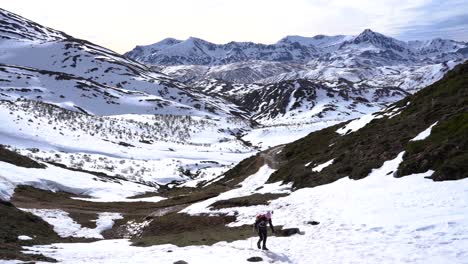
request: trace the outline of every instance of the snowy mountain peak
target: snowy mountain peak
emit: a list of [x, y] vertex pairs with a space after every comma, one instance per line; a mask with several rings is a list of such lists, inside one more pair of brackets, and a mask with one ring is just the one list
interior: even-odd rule
[[341, 43], [346, 40], [347, 40], [353, 37], [349, 36], [341, 35], [330, 36], [324, 35], [318, 35], [311, 37], [305, 37], [296, 35], [292, 35], [281, 39], [281, 40], [276, 43], [279, 44], [285, 44], [298, 43], [305, 46], [313, 46], [316, 48], [325, 49]]
[[169, 45], [173, 45], [181, 42], [182, 41], [174, 38], [167, 38], [165, 39], [164, 39], [160, 42], [158, 43], [164, 44], [162, 43]]
[[[171, 46], [182, 42], [182, 40], [180, 40], [173, 38], [167, 38], [148, 46], [153, 48], [156, 50], [157, 50]], [[145, 47], [143, 46], [138, 46], [141, 47]]]
[[200, 38], [195, 37], [191, 36], [185, 41], [192, 43], [201, 43], [211, 45], [209, 44], [214, 45], [214, 43], [209, 42]]
[[365, 29], [364, 31], [353, 39], [344, 43], [343, 43], [342, 47], [346, 47], [351, 45], [366, 46], [370, 46], [378, 49], [385, 50], [392, 50], [400, 53], [404, 52], [408, 53], [409, 51], [406, 43], [373, 31], [370, 29]]
[[375, 42], [381, 40], [388, 40], [389, 38], [382, 34], [375, 32], [370, 29], [366, 29], [358, 35], [353, 39], [353, 42], [357, 44], [357, 43], [366, 42]]
[[364, 28], [363, 33], [362, 31], [360, 35], [375, 35], [377, 34], [382, 35], [378, 33], [373, 31], [369, 28], [365, 29]]

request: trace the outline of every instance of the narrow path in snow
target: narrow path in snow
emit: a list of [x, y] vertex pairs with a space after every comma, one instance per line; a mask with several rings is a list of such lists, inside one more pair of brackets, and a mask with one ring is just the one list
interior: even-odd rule
[[284, 147], [284, 145], [278, 145], [280, 146], [276, 146], [265, 151], [260, 154], [263, 159], [264, 159], [266, 164], [268, 164], [269, 167], [273, 169], [278, 169], [280, 164], [276, 157], [281, 152]]

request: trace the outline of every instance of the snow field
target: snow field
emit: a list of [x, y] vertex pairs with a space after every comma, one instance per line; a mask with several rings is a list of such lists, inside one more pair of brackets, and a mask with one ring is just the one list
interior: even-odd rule
[[156, 188], [122, 180], [106, 180], [87, 173], [71, 171], [50, 165], [44, 169], [30, 169], [16, 166], [9, 163], [0, 162], [0, 185], [2, 192], [2, 200], [8, 200], [12, 196], [17, 185], [30, 185], [36, 188], [52, 191], [62, 191], [72, 193], [78, 195], [85, 195], [104, 200], [110, 200], [114, 201], [125, 200], [124, 198], [148, 192], [154, 192], [158, 190]]
[[259, 128], [254, 129], [250, 131], [243, 136], [243, 139], [250, 142], [254, 145], [260, 147], [261, 150], [265, 150], [271, 147], [292, 142], [306, 136], [311, 133], [336, 124], [342, 121], [335, 120], [335, 121], [322, 121], [314, 123], [309, 123], [293, 124], [277, 126], [270, 126]]
[[[373, 120], [375, 119], [379, 119], [384, 117], [388, 117], [390, 119], [397, 115], [401, 112], [402, 108], [398, 108], [393, 105], [393, 106], [388, 107], [379, 112], [375, 112], [364, 115], [358, 118], [353, 120], [344, 126], [340, 128], [335, 132], [342, 135], [345, 135], [349, 133], [355, 132], [364, 127]], [[408, 103], [406, 106], [409, 106], [409, 101]]]
[[[234, 118], [188, 117], [175, 116], [131, 115], [105, 117], [89, 116], [52, 108], [43, 104], [29, 101], [21, 101], [16, 103], [0, 102], [0, 119], [5, 126], [0, 127], [0, 141], [20, 153], [34, 159], [46, 162], [55, 162], [74, 168], [98, 172], [135, 182], [153, 185], [185, 181], [195, 177], [199, 180], [204, 177], [214, 177], [213, 173], [221, 174], [239, 161], [255, 153], [255, 150], [244, 145], [232, 135], [229, 129], [237, 130], [246, 125]], [[5, 192], [6, 187], [1, 189], [1, 193]], [[150, 144], [141, 142], [150, 140]]]
[[213, 264], [222, 262], [231, 263], [251, 263], [246, 261], [246, 259], [253, 256], [260, 256], [265, 260], [259, 263], [292, 263], [287, 261], [287, 257], [283, 253], [266, 252], [262, 252], [251, 249], [248, 245], [248, 241], [229, 243], [222, 242], [211, 246], [198, 246], [178, 247], [170, 244], [165, 245], [146, 247], [136, 247], [130, 246], [131, 242], [123, 239], [121, 240], [104, 240], [92, 243], [55, 244], [43, 246], [25, 247], [27, 253], [41, 253], [55, 258], [64, 264], [71, 263], [75, 264], [86, 263], [133, 263], [137, 264], [142, 263], [166, 263], [170, 264], [183, 259], [189, 263], [198, 264]]
[[72, 237], [95, 238], [101, 239], [105, 238], [100, 234], [106, 230], [111, 229], [114, 224], [114, 220], [122, 219], [122, 216], [118, 213], [99, 213], [96, 221], [96, 228], [81, 227], [81, 225], [77, 223], [69, 216], [67, 212], [57, 209], [20, 209], [33, 214], [40, 217], [47, 222], [53, 226], [54, 230], [59, 236], [64, 237]]
[[[252, 224], [257, 213], [274, 209], [273, 224], [288, 227], [297, 227], [305, 233], [288, 237], [269, 237], [267, 245], [272, 252], [262, 252], [249, 248], [256, 238], [236, 241], [232, 243], [221, 242], [211, 246], [193, 246], [180, 248], [172, 245], [163, 245], [144, 248], [130, 246], [128, 240], [109, 240], [92, 243], [70, 244], [62, 244], [28, 247], [28, 252], [41, 253], [67, 263], [104, 263], [108, 262], [117, 263], [144, 263], [151, 259], [157, 259], [162, 263], [172, 263], [178, 260], [184, 260], [190, 263], [215, 263], [227, 259], [234, 263], [248, 263], [246, 259], [253, 256], [261, 256], [265, 262], [284, 263], [457, 263], [465, 263], [468, 256], [468, 236], [466, 232], [468, 217], [464, 212], [468, 210], [468, 179], [450, 182], [434, 182], [426, 178], [432, 171], [394, 179], [392, 175], [402, 160], [403, 152], [394, 159], [385, 162], [381, 168], [373, 170], [369, 176], [361, 180], [356, 181], [344, 178], [330, 184], [312, 188], [305, 188], [293, 192], [288, 196], [272, 201], [269, 206], [259, 206], [232, 208], [224, 212], [235, 210], [238, 214], [238, 220], [230, 226]], [[267, 179], [271, 169], [262, 166], [262, 169], [242, 183], [244, 190], [250, 189]], [[186, 209], [191, 213], [205, 213], [207, 204], [201, 202]], [[316, 226], [308, 225], [307, 222], [314, 220], [321, 222]], [[229, 197], [229, 193], [219, 195]]]

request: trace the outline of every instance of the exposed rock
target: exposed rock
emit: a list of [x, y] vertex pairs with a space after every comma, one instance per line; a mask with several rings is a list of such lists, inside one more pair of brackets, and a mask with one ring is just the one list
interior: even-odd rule
[[299, 234], [300, 232], [299, 228], [289, 228], [281, 230], [281, 236], [291, 236], [295, 234]]
[[252, 262], [259, 262], [264, 260], [260, 257], [251, 257], [247, 259], [247, 261]]

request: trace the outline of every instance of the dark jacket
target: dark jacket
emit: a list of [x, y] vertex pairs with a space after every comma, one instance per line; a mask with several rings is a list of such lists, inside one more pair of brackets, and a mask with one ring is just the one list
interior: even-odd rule
[[273, 233], [275, 232], [272, 222], [271, 218], [267, 218], [267, 217], [263, 215], [258, 217], [257, 217], [255, 222], [254, 225], [255, 229], [258, 231], [261, 229], [267, 229], [267, 225], [269, 224]]

